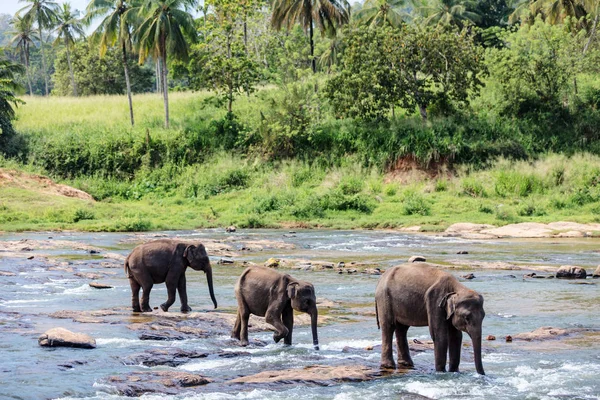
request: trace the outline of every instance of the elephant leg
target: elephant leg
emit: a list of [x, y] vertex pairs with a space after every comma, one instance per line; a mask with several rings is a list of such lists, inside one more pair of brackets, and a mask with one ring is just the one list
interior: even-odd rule
[[459, 372], [460, 357], [461, 353], [462, 343], [462, 332], [451, 326], [449, 329], [449, 372]]
[[380, 325], [382, 338], [381, 357], [381, 362], [380, 364], [381, 368], [391, 369], [395, 369], [395, 363], [393, 357], [393, 345], [392, 345], [395, 326], [391, 321], [387, 320], [380, 320]]
[[192, 311], [191, 307], [189, 307], [188, 302], [187, 294], [186, 281], [185, 275], [184, 273], [180, 279], [179, 278], [178, 291], [181, 305], [180, 309], [182, 313], [186, 313]]
[[235, 322], [234, 327], [231, 334], [231, 338], [235, 339], [240, 340], [241, 320], [239, 310], [236, 315], [236, 319]]
[[292, 343], [293, 323], [294, 319], [293, 314], [293, 310], [291, 306], [285, 308], [282, 314], [282, 319], [283, 323], [287, 329], [288, 330], [288, 334], [284, 337], [284, 344], [287, 345], [291, 345]]
[[132, 307], [134, 312], [140, 312], [142, 311], [140, 306], [139, 295], [139, 290], [140, 292], [141, 287], [138, 282], [133, 279], [134, 278], [129, 278], [132, 294]]
[[237, 334], [237, 336], [240, 340], [242, 346], [246, 346], [249, 344], [248, 337], [248, 325], [250, 314], [250, 309], [242, 298], [238, 296], [238, 311], [235, 325], [234, 326], [234, 330], [232, 336]]
[[266, 322], [274, 326], [276, 331], [273, 335], [273, 340], [277, 343], [282, 339], [288, 335], [289, 331], [283, 323], [281, 318], [282, 316], [282, 312], [274, 308], [268, 308], [266, 314]]
[[151, 290], [153, 286], [152, 282], [151, 284], [142, 285], [143, 292], [142, 297], [141, 304], [142, 312], [152, 312], [152, 309], [149, 304], [149, 299]]
[[437, 372], [445, 372], [446, 363], [447, 359], [448, 347], [448, 334], [446, 326], [442, 326], [436, 330], [430, 326], [430, 333], [434, 341], [434, 346], [435, 368]]
[[407, 333], [409, 326], [404, 325], [397, 323], [395, 330], [398, 352], [398, 367], [402, 366], [411, 368], [415, 366], [410, 355], [410, 351], [407, 338]]
[[175, 302], [177, 286], [176, 285], [177, 282], [173, 282], [172, 280], [168, 280], [164, 283], [166, 283], [168, 298], [166, 302], [161, 304], [160, 307], [164, 312], [167, 312], [169, 308]]

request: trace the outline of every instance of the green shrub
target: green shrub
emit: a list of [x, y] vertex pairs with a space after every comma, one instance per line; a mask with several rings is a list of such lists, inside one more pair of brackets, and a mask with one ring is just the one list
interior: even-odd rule
[[493, 214], [494, 212], [493, 208], [490, 206], [483, 203], [480, 203], [478, 208], [479, 212], [481, 212], [487, 214]]
[[422, 195], [416, 192], [410, 191], [404, 195], [404, 198], [402, 203], [403, 211], [402, 209], [404, 215], [418, 215], [427, 216], [431, 214], [431, 207]]
[[75, 223], [82, 220], [93, 220], [95, 219], [95, 215], [92, 211], [82, 208], [78, 208], [80, 209], [75, 210], [72, 220]]
[[474, 197], [487, 197], [486, 192], [481, 182], [475, 178], [464, 178], [461, 183], [462, 187], [462, 193]]
[[567, 207], [568, 204], [564, 197], [554, 197], [550, 199], [550, 206], [557, 210], [561, 210]]
[[523, 203], [518, 209], [516, 213], [520, 216], [542, 216], [547, 214], [545, 208], [536, 204], [532, 201], [531, 201]]
[[393, 184], [387, 184], [386, 186], [385, 184], [384, 191], [385, 195], [388, 196], [392, 197], [396, 195], [397, 193], [398, 188], [397, 185]]
[[496, 218], [501, 221], [506, 222], [514, 222], [516, 221], [516, 217], [513, 212], [510, 208], [503, 205], [500, 205], [496, 207], [495, 214]]
[[341, 179], [338, 185], [338, 187], [342, 193], [342, 194], [347, 195], [354, 195], [359, 193], [363, 190], [365, 183], [364, 178], [356, 176], [346, 176]]
[[448, 180], [444, 179], [436, 179], [434, 188], [435, 192], [444, 192], [448, 190], [449, 184]]
[[538, 175], [522, 173], [517, 171], [500, 171], [496, 176], [494, 189], [497, 195], [504, 197], [513, 195], [521, 197], [525, 197], [536, 192], [540, 194], [544, 192], [544, 184], [541, 178]]

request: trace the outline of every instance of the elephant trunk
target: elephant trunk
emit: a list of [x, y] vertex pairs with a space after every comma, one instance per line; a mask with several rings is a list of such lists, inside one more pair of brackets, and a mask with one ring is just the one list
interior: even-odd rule
[[319, 350], [319, 346], [317, 330], [318, 312], [316, 307], [310, 312], [311, 320], [311, 325], [313, 341], [314, 348], [315, 350]]
[[478, 374], [485, 375], [482, 363], [481, 346], [482, 336], [481, 327], [480, 327], [468, 332], [470, 337], [471, 337], [473, 346], [474, 354], [474, 359], [476, 370]]
[[212, 301], [216, 310], [217, 307], [217, 302], [214, 293], [213, 287], [212, 268], [209, 264], [205, 270], [206, 275], [208, 284], [209, 292]]

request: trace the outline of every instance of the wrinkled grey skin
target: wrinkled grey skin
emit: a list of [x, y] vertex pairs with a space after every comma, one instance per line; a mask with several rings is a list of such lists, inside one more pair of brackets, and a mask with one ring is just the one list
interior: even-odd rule
[[426, 263], [412, 263], [392, 267], [385, 272], [378, 283], [375, 296], [377, 320], [382, 332], [381, 368], [395, 368], [392, 349], [392, 337], [396, 334], [399, 360], [398, 364], [407, 367], [413, 367], [407, 340], [407, 331], [410, 326], [428, 326], [434, 343], [435, 365], [436, 371], [445, 372], [447, 354], [449, 354], [449, 372], [458, 372], [462, 342], [462, 332], [468, 333], [472, 340], [476, 370], [481, 375], [485, 374], [482, 364], [481, 357], [482, 322], [485, 316], [483, 308], [483, 296], [464, 286], [453, 276]]
[[[182, 313], [191, 311], [187, 299], [185, 271], [188, 266], [197, 271], [204, 271], [207, 277], [209, 292], [215, 308], [217, 307], [217, 302], [214, 296], [212, 274], [212, 269], [205, 248], [202, 244], [192, 245], [172, 240], [163, 239], [149, 242], [138, 246], [130, 253], [125, 262], [125, 272], [130, 282], [132, 293], [132, 306], [134, 312], [151, 312], [152, 309], [149, 304], [149, 296], [154, 283], [165, 283], [167, 287], [168, 297], [167, 301], [159, 306], [164, 311], [168, 311], [169, 307], [175, 302], [175, 293], [179, 292]], [[141, 305], [139, 299], [139, 293], [141, 287], [143, 291]]]
[[272, 338], [277, 342], [284, 338], [284, 344], [292, 345], [293, 317], [293, 310], [308, 313], [311, 317], [311, 327], [314, 347], [318, 350], [317, 321], [318, 315], [315, 292], [313, 285], [307, 282], [297, 280], [286, 274], [281, 274], [269, 268], [260, 266], [253, 266], [243, 271], [235, 286], [235, 293], [238, 303], [238, 310], [236, 320], [231, 337], [240, 340], [243, 346], [248, 345], [248, 322], [250, 314], [266, 317], [266, 321], [277, 329]]

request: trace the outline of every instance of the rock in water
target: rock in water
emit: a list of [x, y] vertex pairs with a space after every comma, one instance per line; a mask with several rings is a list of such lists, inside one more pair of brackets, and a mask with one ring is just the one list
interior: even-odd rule
[[559, 268], [556, 273], [556, 278], [569, 279], [585, 279], [587, 275], [586, 270], [580, 267], [566, 265]]
[[464, 279], [466, 279], [470, 280], [475, 278], [475, 275], [471, 273], [468, 274], [463, 276]]
[[89, 282], [89, 286], [93, 288], [100, 289], [110, 289], [114, 287], [106, 284], [103, 284], [95, 282], [91, 282], [90, 284]]
[[280, 260], [275, 258], [270, 258], [264, 263], [265, 267], [274, 268], [275, 268], [279, 267], [280, 263]]
[[426, 262], [426, 258], [422, 256], [415, 256], [417, 255], [410, 257], [408, 261], [409, 263], [418, 262]]
[[87, 334], [75, 333], [63, 328], [54, 328], [47, 331], [39, 337], [38, 342], [40, 346], [49, 347], [68, 347], [92, 349], [96, 347], [96, 340]]
[[593, 274], [593, 278], [599, 278], [600, 276], [600, 265], [599, 265], [596, 270], [595, 270]]
[[235, 226], [229, 226], [226, 228], [226, 232], [231, 233], [236, 232], [236, 230], [237, 230]]

